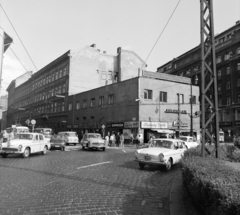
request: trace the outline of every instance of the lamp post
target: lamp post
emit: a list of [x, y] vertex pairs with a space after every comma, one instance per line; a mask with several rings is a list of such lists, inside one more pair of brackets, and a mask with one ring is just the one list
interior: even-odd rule
[[[191, 87], [190, 92], [191, 90], [190, 95], [191, 93], [190, 98], [190, 106], [191, 110], [190, 117], [191, 120], [190, 125], [190, 136], [194, 137], [193, 136], [193, 103], [192, 99], [193, 101], [192, 96], [192, 74], [191, 76]], [[194, 83], [196, 86], [198, 79], [197, 74], [195, 77], [195, 81]]]

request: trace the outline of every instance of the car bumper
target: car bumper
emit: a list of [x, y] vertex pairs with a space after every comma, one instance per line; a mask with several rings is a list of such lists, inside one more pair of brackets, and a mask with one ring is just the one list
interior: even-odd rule
[[105, 145], [103, 144], [99, 144], [101, 145], [89, 145], [88, 148], [105, 148]]
[[135, 161], [143, 164], [149, 165], [162, 166], [166, 166], [166, 162], [164, 161], [165, 162], [158, 161], [154, 161], [148, 160], [150, 161], [147, 160], [135, 158]]
[[23, 154], [23, 152], [17, 151], [3, 150], [2, 151], [1, 149], [0, 154]]

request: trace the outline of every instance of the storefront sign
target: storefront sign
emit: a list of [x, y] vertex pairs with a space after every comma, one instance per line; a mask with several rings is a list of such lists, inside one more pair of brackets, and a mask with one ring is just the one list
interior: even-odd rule
[[111, 126], [113, 128], [123, 128], [124, 124], [125, 123], [112, 123]]
[[138, 122], [136, 121], [132, 122], [124, 122], [124, 128], [138, 128]]
[[[167, 109], [166, 108], [165, 113], [174, 113], [178, 114], [179, 112], [179, 110], [171, 109]], [[180, 113], [183, 114], [187, 114], [187, 111], [185, 110], [181, 110]]]
[[141, 121], [141, 128], [151, 128], [155, 129], [162, 128], [168, 128], [168, 123], [166, 122], [145, 122]]
[[180, 123], [177, 121], [173, 121], [173, 127], [188, 127], [188, 123], [185, 123], [180, 121]]

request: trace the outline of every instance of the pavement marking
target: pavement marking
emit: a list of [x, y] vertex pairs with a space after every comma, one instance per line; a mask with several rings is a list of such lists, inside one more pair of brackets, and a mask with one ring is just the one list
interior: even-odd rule
[[143, 200], [141, 204], [141, 206], [144, 206], [146, 202], [146, 200]]
[[121, 150], [125, 153], [127, 152], [125, 150]]
[[94, 164], [89, 165], [85, 166], [79, 167], [76, 169], [80, 169], [90, 167], [104, 164], [111, 163], [114, 161], [106, 161], [108, 162], [105, 162]]

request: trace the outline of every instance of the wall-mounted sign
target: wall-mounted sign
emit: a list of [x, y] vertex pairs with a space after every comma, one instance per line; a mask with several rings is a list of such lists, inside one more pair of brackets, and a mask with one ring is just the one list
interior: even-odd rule
[[179, 121], [173, 121], [173, 127], [188, 127], [188, 123], [182, 122], [183, 121], [177, 122]]
[[141, 121], [141, 128], [148, 128], [152, 129], [150, 128], [154, 129], [163, 128], [168, 128], [168, 123], [166, 122], [147, 122]]
[[[166, 108], [165, 113], [174, 113], [178, 114], [179, 112], [179, 110], [175, 109], [177, 110], [173, 109], [167, 109]], [[187, 114], [187, 110], [181, 110], [180, 113], [183, 114]]]
[[134, 122], [124, 122], [124, 128], [138, 128], [138, 122], [136, 121], [132, 121]]
[[124, 124], [125, 123], [112, 123], [111, 126], [113, 128], [123, 128]]

